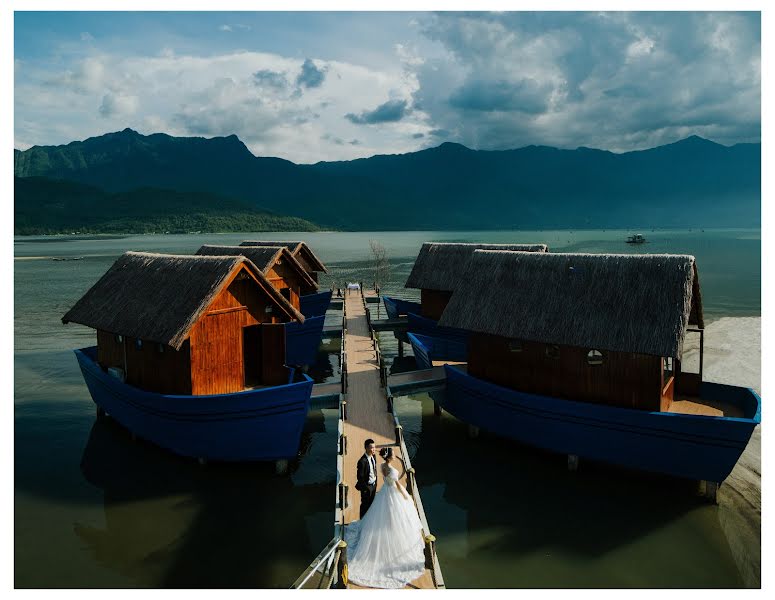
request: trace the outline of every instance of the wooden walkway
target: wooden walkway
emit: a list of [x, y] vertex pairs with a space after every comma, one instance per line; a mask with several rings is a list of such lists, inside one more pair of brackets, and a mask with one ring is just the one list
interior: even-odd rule
[[[407, 472], [401, 466], [404, 462], [401, 445], [397, 443], [394, 415], [388, 411], [387, 398], [381, 380], [379, 359], [364, 305], [364, 297], [358, 291], [350, 291], [345, 295], [346, 321], [345, 346], [346, 350], [346, 418], [343, 422], [342, 432], [346, 439], [346, 452], [343, 457], [341, 480], [347, 488], [347, 505], [341, 515], [345, 526], [359, 518], [360, 494], [355, 490], [357, 462], [364, 452], [364, 441], [369, 438], [374, 439], [378, 449], [391, 446], [399, 462], [397, 466], [401, 472], [401, 483], [407, 485]], [[409, 584], [407, 588], [436, 588], [432, 570], [427, 568], [425, 574]], [[382, 484], [382, 477], [378, 476], [378, 491]], [[412, 490], [415, 494], [419, 494], [418, 490]]]

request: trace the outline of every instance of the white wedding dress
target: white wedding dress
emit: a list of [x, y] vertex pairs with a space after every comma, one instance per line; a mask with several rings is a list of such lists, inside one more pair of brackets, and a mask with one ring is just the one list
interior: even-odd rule
[[402, 588], [425, 572], [424, 541], [422, 535], [422, 526], [411, 496], [406, 500], [396, 486], [399, 474], [395, 468], [389, 467], [388, 473], [384, 478], [383, 485], [363, 519], [351, 523], [347, 526], [345, 534], [348, 556], [348, 579], [354, 583], [364, 586], [378, 588]]

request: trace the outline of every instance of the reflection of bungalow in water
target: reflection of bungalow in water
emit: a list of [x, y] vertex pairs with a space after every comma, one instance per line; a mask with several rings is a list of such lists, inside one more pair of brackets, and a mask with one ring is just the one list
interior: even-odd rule
[[289, 373], [285, 366], [285, 322], [305, 320], [251, 262], [242, 256], [181, 256], [126, 252], [61, 320], [83, 324], [97, 330], [97, 361], [103, 369], [113, 368], [122, 371], [127, 383], [143, 390], [166, 394], [200, 395], [234, 393], [254, 385], [280, 385], [288, 383]]
[[[719, 483], [730, 473], [760, 419], [760, 398], [748, 388], [702, 382], [703, 313], [695, 257], [680, 255], [608, 255], [475, 251], [463, 284], [457, 287], [438, 324], [470, 331], [467, 370], [446, 365], [446, 392], [441, 403], [448, 411], [467, 423], [530, 444], [573, 455]], [[688, 330], [700, 333], [700, 373], [683, 372], [681, 362], [684, 339]]]
[[[488, 244], [466, 243], [430, 243], [426, 242], [422, 246], [404, 287], [419, 289], [421, 294], [421, 316], [438, 321], [458, 284], [468, 284], [463, 278], [475, 250], [479, 249], [513, 251], [538, 252], [545, 253], [548, 249], [545, 244]], [[480, 274], [485, 276], [482, 292], [489, 289], [493, 282], [487, 281], [486, 274]]]
[[294, 257], [285, 246], [231, 246], [203, 245], [195, 254], [214, 256], [245, 256], [259, 269], [266, 278], [292, 305], [295, 309], [300, 310], [300, 296], [317, 292], [317, 284]]
[[314, 281], [318, 282], [318, 272], [328, 273], [325, 266], [312, 251], [306, 243], [302, 241], [263, 241], [245, 240], [239, 246], [254, 246], [258, 247], [265, 246], [281, 246], [286, 247]]

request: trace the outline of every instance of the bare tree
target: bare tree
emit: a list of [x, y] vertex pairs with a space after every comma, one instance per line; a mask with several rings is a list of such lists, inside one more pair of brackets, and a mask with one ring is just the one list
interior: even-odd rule
[[372, 255], [372, 263], [374, 274], [374, 288], [381, 288], [390, 280], [390, 266], [385, 247], [376, 240], [370, 240], [369, 244]]

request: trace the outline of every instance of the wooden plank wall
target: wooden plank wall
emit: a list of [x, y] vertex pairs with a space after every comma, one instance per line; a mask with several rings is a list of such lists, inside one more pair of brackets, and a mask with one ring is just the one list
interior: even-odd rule
[[281, 290], [286, 289], [290, 290], [287, 298], [294, 308], [300, 310], [300, 280], [298, 274], [290, 267], [283, 263], [274, 266], [266, 275], [267, 278], [277, 290]]
[[97, 330], [97, 345], [98, 349], [97, 356], [98, 363], [105, 368], [112, 367], [124, 368], [123, 342], [118, 342], [115, 334]]
[[451, 297], [452, 292], [425, 289], [421, 289], [421, 306], [422, 316], [430, 319], [439, 320]]
[[472, 334], [470, 338], [468, 372], [472, 375], [506, 387], [530, 393], [646, 410], [659, 411], [662, 394], [662, 358], [646, 355], [603, 351], [604, 361], [599, 365], [588, 365], [587, 360], [588, 348], [559, 346], [559, 358], [551, 358], [546, 355], [547, 344], [522, 341], [522, 352], [512, 352], [509, 348], [510, 339], [484, 334]]
[[190, 346], [187, 340], [178, 352], [172, 347], [144, 340], [140, 349], [137, 348], [136, 339], [127, 337], [126, 342], [127, 367], [126, 378], [127, 383], [148, 391], [152, 391], [164, 394], [191, 394], [190, 362]]

